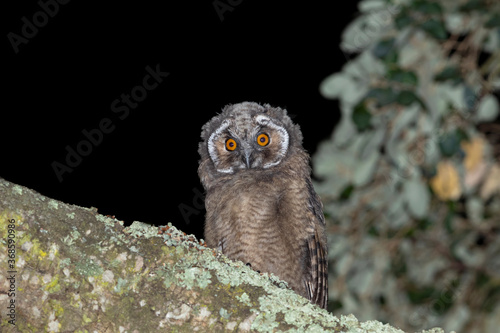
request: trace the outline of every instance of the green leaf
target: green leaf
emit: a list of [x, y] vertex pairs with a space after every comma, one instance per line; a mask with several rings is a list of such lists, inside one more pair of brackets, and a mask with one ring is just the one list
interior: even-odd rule
[[[391, 67], [391, 65], [393, 65], [397, 64], [399, 55], [397, 48], [394, 48], [382, 59], [384, 63], [385, 63], [387, 67]], [[390, 66], [387, 66], [388, 65]]]
[[353, 176], [353, 184], [357, 186], [363, 186], [367, 184], [372, 180], [376, 170], [377, 170], [377, 164], [380, 158], [380, 153], [377, 151], [375, 151], [366, 158], [361, 158], [360, 161], [356, 167]]
[[408, 90], [404, 90], [400, 92], [397, 97], [397, 102], [402, 105], [407, 106], [411, 105], [412, 103], [420, 101], [419, 100], [419, 99], [413, 91]]
[[[344, 105], [341, 105], [341, 109], [343, 113], [340, 123], [336, 127], [333, 134], [333, 139], [340, 148], [348, 144], [351, 140], [357, 133], [354, 123], [350, 120], [351, 112], [352, 110], [347, 111], [348, 107]], [[349, 112], [349, 116], [343, 116], [348, 112]]]
[[494, 14], [493, 14], [491, 18], [485, 23], [485, 27], [488, 28], [500, 27], [500, 14], [496, 13]]
[[387, 39], [379, 41], [372, 51], [374, 56], [381, 59], [386, 57], [388, 55], [393, 51], [395, 44], [395, 40], [396, 39], [392, 38], [391, 39]]
[[463, 129], [459, 128], [455, 130], [455, 134], [460, 142], [464, 141], [468, 141], [470, 140], [469, 136]]
[[423, 218], [425, 219], [421, 219], [418, 222], [417, 226], [416, 226], [418, 230], [426, 230], [434, 224], [429, 218]]
[[337, 99], [341, 96], [345, 94], [345, 93], [350, 94], [354, 84], [350, 78], [350, 77], [342, 73], [336, 73], [327, 77], [321, 82], [320, 87], [320, 93], [326, 98], [333, 99]]
[[367, 233], [367, 234], [371, 236], [378, 237], [380, 236], [380, 232], [377, 230], [376, 226], [372, 225], [368, 228]]
[[369, 91], [367, 95], [367, 98], [374, 98], [377, 102], [377, 106], [383, 106], [394, 103], [396, 101], [397, 97], [397, 92], [393, 90], [390, 86], [386, 88], [375, 88]]
[[431, 18], [420, 25], [421, 28], [431, 36], [439, 40], [443, 40], [448, 38], [448, 33], [443, 22], [434, 18]]
[[484, 96], [479, 103], [476, 116], [477, 121], [482, 122], [487, 122], [492, 121], [496, 119], [499, 113], [499, 104], [497, 98], [493, 95], [489, 94]]
[[359, 131], [363, 131], [370, 127], [371, 123], [371, 119], [372, 115], [371, 114], [367, 109], [364, 102], [360, 102], [360, 103], [356, 105], [353, 111], [352, 115], [352, 119], [358, 130]]
[[354, 189], [354, 186], [351, 184], [349, 184], [342, 190], [340, 195], [339, 198], [341, 201], [345, 201], [348, 200], [352, 193]]
[[407, 84], [415, 86], [418, 84], [418, 79], [416, 75], [413, 71], [405, 71], [399, 68], [395, 68], [397, 69], [390, 70], [388, 73], [388, 78], [389, 80], [398, 82], [403, 84]]
[[410, 16], [407, 10], [403, 10], [396, 16], [395, 21], [396, 28], [399, 30], [401, 30], [414, 22], [414, 20], [411, 15]]
[[431, 299], [433, 295], [438, 294], [438, 293], [434, 287], [430, 286], [418, 286], [414, 284], [410, 284], [407, 288], [407, 294], [409, 299], [412, 304], [422, 304], [426, 302], [430, 299]]
[[465, 85], [464, 88], [463, 92], [463, 96], [464, 106], [465, 106], [467, 110], [471, 110], [475, 107], [477, 100], [477, 96], [473, 89], [468, 85]]
[[472, 222], [477, 224], [481, 223], [482, 219], [484, 215], [484, 208], [485, 206], [482, 200], [478, 197], [469, 197], [466, 201], [465, 207], [467, 214], [468, 219]]
[[404, 183], [404, 190], [403, 194], [406, 205], [411, 215], [416, 218], [420, 219], [425, 217], [428, 213], [430, 205], [430, 194], [427, 186], [421, 179], [415, 178]]
[[480, 0], [470, 0], [465, 4], [459, 7], [460, 10], [465, 12], [469, 12], [474, 10], [478, 10], [486, 8], [484, 1]]
[[[493, 286], [495, 287], [490, 287], [488, 288], [488, 292], [485, 300], [481, 307], [487, 313], [492, 313], [496, 308], [500, 294], [500, 287], [498, 286]], [[494, 285], [493, 280], [492, 282], [490, 277], [490, 284]]]
[[[444, 221], [445, 228], [448, 233], [451, 234], [454, 232], [453, 227], [453, 217], [455, 216], [456, 210], [456, 206], [454, 202], [452, 201], [448, 201], [448, 211]], [[456, 254], [454, 254], [454, 257], [458, 258]], [[452, 250], [452, 254], [456, 251]], [[451, 246], [454, 247], [453, 243]]]
[[442, 8], [440, 4], [436, 2], [422, 1], [415, 1], [410, 7], [416, 11], [426, 14], [438, 14], [438, 15], [442, 13]]
[[443, 81], [452, 80], [454, 84], [460, 83], [462, 79], [460, 71], [457, 66], [449, 66], [447, 67], [446, 67], [439, 73], [434, 76], [434, 80], [439, 82]]
[[460, 151], [460, 142], [463, 138], [463, 134], [459, 131], [458, 130], [446, 134], [441, 137], [439, 143], [439, 147], [442, 154], [447, 157], [451, 157], [452, 156]]

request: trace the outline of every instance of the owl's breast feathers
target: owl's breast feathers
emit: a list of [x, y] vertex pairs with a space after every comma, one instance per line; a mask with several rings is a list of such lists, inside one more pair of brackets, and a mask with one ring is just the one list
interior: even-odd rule
[[207, 191], [206, 203], [207, 213], [205, 231], [205, 238], [210, 247], [219, 248], [230, 258], [250, 263], [253, 269], [274, 274], [286, 281], [292, 289], [326, 309], [327, 291], [327, 270], [326, 239], [324, 232], [324, 221], [321, 203], [312, 186], [309, 175], [298, 175], [293, 172], [296, 168], [285, 169], [285, 164], [278, 171], [264, 171], [242, 172], [229, 176]]

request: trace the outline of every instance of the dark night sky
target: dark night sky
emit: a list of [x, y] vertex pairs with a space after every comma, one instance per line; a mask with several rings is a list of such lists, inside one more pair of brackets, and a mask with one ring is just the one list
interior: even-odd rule
[[[4, 10], [4, 64], [3, 77], [7, 86], [3, 91], [0, 177], [35, 190], [47, 196], [72, 204], [97, 207], [100, 213], [114, 215], [128, 224], [135, 220], [160, 225], [170, 222], [187, 232], [202, 236], [204, 210], [185, 221], [178, 208], [182, 203], [195, 209], [193, 189], [202, 190], [197, 174], [198, 157], [197, 148], [202, 125], [229, 103], [253, 101], [284, 107], [302, 127], [305, 148], [313, 154], [319, 141], [329, 136], [338, 117], [337, 103], [323, 98], [317, 89], [322, 79], [341, 68], [346, 59], [338, 47], [342, 30], [355, 16], [356, 2], [344, 2], [342, 8], [327, 6], [328, 2], [273, 2], [244, 0], [220, 19], [210, 0], [199, 2], [186, 1], [146, 3], [142, 2], [118, 3], [114, 6], [77, 1], [60, 4], [57, 13], [44, 18], [40, 4], [33, 0]], [[103, 121], [114, 130], [104, 133], [91, 152], [59, 180], [51, 165], [56, 161], [66, 165], [67, 147], [86, 149], [84, 130], [94, 134]], [[133, 93], [140, 97], [147, 66], [169, 74], [126, 114], [121, 96]], [[17, 54], [7, 36], [11, 32], [20, 36], [26, 21], [33, 24], [34, 16], [41, 26], [36, 33], [25, 26], [24, 32], [33, 34], [19, 45]], [[122, 107], [118, 113], [113, 112], [112, 103], [117, 99], [116, 108]], [[155, 86], [153, 79], [148, 84]]]

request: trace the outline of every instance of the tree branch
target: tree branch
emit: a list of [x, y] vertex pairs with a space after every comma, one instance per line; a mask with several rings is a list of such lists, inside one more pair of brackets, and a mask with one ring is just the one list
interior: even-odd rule
[[[0, 306], [1, 332], [73, 332], [77, 331], [100, 332], [146, 332], [174, 330], [178, 332], [245, 331], [271, 332], [291, 330], [297, 332], [349, 331], [364, 332], [403, 332], [376, 321], [361, 323], [352, 315], [337, 318], [286, 288], [285, 284], [273, 276], [261, 275], [239, 262], [234, 262], [173, 227], [156, 228], [136, 221], [126, 229], [121, 221], [98, 214], [96, 209], [83, 208], [47, 198], [27, 188], [10, 183], [0, 178]], [[443, 332], [439, 328], [427, 332]]]

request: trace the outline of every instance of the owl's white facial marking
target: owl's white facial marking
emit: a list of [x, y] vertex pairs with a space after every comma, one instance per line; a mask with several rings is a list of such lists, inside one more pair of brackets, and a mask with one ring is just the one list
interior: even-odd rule
[[281, 133], [281, 137], [280, 148], [279, 153], [280, 151], [280, 156], [276, 160], [272, 162], [265, 163], [262, 167], [266, 169], [276, 165], [280, 163], [282, 159], [286, 154], [288, 148], [289, 142], [289, 137], [288, 133], [285, 128], [276, 124], [269, 118], [263, 115], [259, 115], [255, 117], [255, 121], [260, 125], [269, 127], [274, 129]]
[[208, 153], [217, 172], [227, 174], [232, 174], [236, 172], [247, 170], [257, 170], [268, 169], [280, 164], [287, 153], [290, 140], [288, 132], [280, 122], [263, 113], [253, 114], [249, 113], [238, 114], [221, 122], [208, 138], [207, 143]]
[[[230, 121], [226, 119], [227, 120], [224, 120], [219, 128], [211, 134], [208, 140], [208, 148], [209, 154], [215, 166], [217, 166], [219, 162], [216, 145], [215, 142], [218, 138], [230, 125]], [[233, 173], [233, 169], [234, 168], [231, 167], [227, 168], [217, 168], [218, 173], [219, 172], [226, 173]]]

